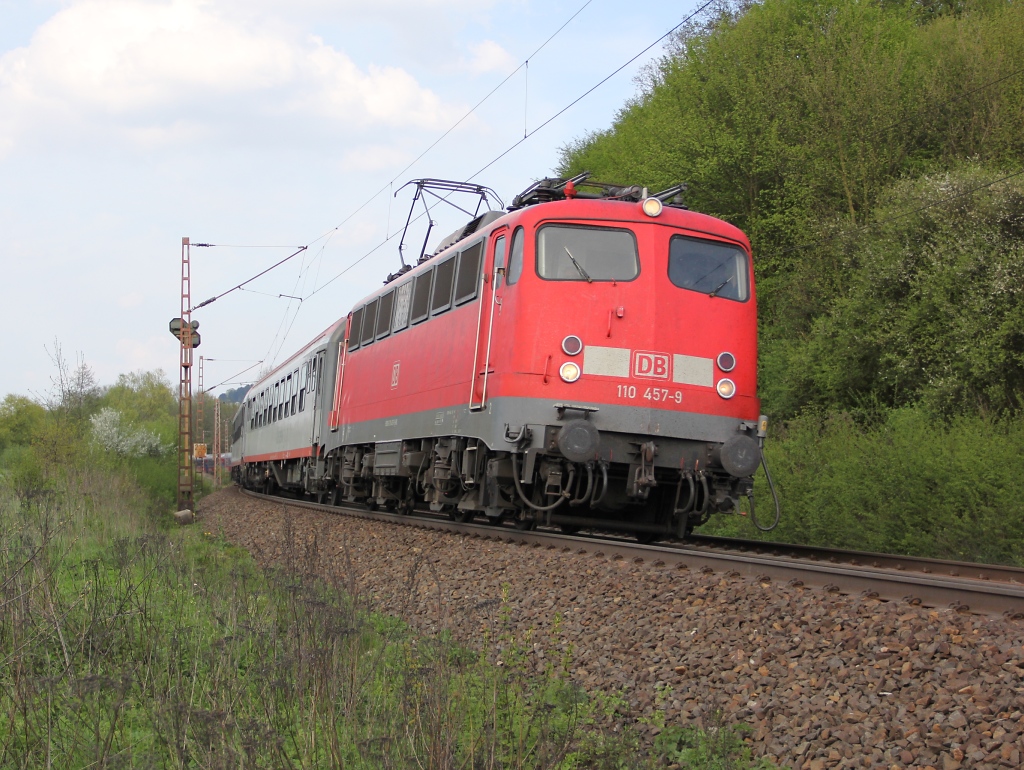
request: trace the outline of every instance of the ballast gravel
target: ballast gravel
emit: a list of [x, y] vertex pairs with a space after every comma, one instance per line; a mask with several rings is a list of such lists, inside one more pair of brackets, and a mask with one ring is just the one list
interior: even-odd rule
[[470, 646], [508, 625], [519, 640], [527, 639], [537, 665], [570, 652], [573, 677], [583, 688], [621, 696], [642, 732], [657, 732], [648, 718], [659, 709], [669, 723], [690, 724], [716, 708], [723, 710], [730, 722], [749, 724], [752, 749], [782, 766], [812, 770], [849, 767], [920, 768], [1019, 768], [1024, 766], [1024, 622], [962, 614], [711, 573], [609, 559], [292, 508], [247, 497], [231, 488], [202, 499], [199, 516], [204, 528], [248, 549], [263, 565], [274, 565], [299, 557], [345, 581], [377, 610], [400, 616], [422, 631], [450, 630]]

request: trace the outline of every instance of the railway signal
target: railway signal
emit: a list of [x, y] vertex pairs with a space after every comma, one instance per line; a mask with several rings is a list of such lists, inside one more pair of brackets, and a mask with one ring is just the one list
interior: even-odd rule
[[[182, 330], [184, 323], [183, 319], [179, 317], [174, 317], [169, 323], [169, 330], [174, 337], [180, 339], [183, 337]], [[201, 338], [198, 332], [199, 322], [194, 320], [190, 322], [191, 331], [188, 336], [192, 348], [197, 348], [200, 344]]]

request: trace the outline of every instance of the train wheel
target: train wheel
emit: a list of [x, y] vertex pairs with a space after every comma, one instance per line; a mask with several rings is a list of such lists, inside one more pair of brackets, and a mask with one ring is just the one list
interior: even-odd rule
[[560, 524], [559, 527], [561, 532], [566, 535], [575, 535], [580, 531], [581, 527], [576, 525], [568, 524]]
[[650, 544], [656, 541], [660, 536], [657, 532], [637, 531], [633, 533], [636, 541], [641, 544]]
[[533, 515], [525, 512], [518, 512], [513, 521], [515, 528], [520, 531], [530, 531], [535, 529], [537, 524], [536, 520]]
[[365, 503], [367, 508], [371, 511], [376, 511], [379, 506], [378, 502], [376, 498], [367, 498]]
[[471, 521], [475, 516], [475, 512], [471, 510], [464, 510], [457, 507], [452, 507], [448, 512], [449, 517], [454, 521], [458, 523], [466, 523]]

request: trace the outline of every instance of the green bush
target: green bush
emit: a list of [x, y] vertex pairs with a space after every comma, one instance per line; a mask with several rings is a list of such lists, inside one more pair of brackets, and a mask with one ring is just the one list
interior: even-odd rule
[[[766, 536], [781, 541], [982, 562], [1024, 565], [1024, 425], [1018, 417], [960, 416], [947, 420], [918, 406], [854, 417], [851, 413], [808, 413], [792, 420], [766, 444], [766, 456], [783, 506], [779, 529]], [[753, 528], [739, 516], [715, 520], [702, 531], [749, 536]], [[766, 520], [771, 506], [767, 486], [762, 473], [755, 482], [760, 518]]]

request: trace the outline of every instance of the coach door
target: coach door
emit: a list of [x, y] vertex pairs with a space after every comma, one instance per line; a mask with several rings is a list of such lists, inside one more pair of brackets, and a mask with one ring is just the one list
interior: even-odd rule
[[313, 355], [311, 362], [310, 383], [313, 399], [312, 431], [311, 442], [312, 446], [319, 446], [321, 438], [321, 428], [323, 420], [324, 404], [325, 397], [323, 385], [324, 350]]
[[493, 337], [496, 303], [500, 301], [496, 294], [496, 290], [504, 272], [507, 237], [507, 229], [503, 228], [490, 236], [482, 270], [479, 296], [478, 315], [472, 384], [469, 403], [470, 410], [479, 410], [485, 407], [487, 399], [487, 388], [489, 375], [493, 373], [492, 358], [491, 354], [495, 344]]

